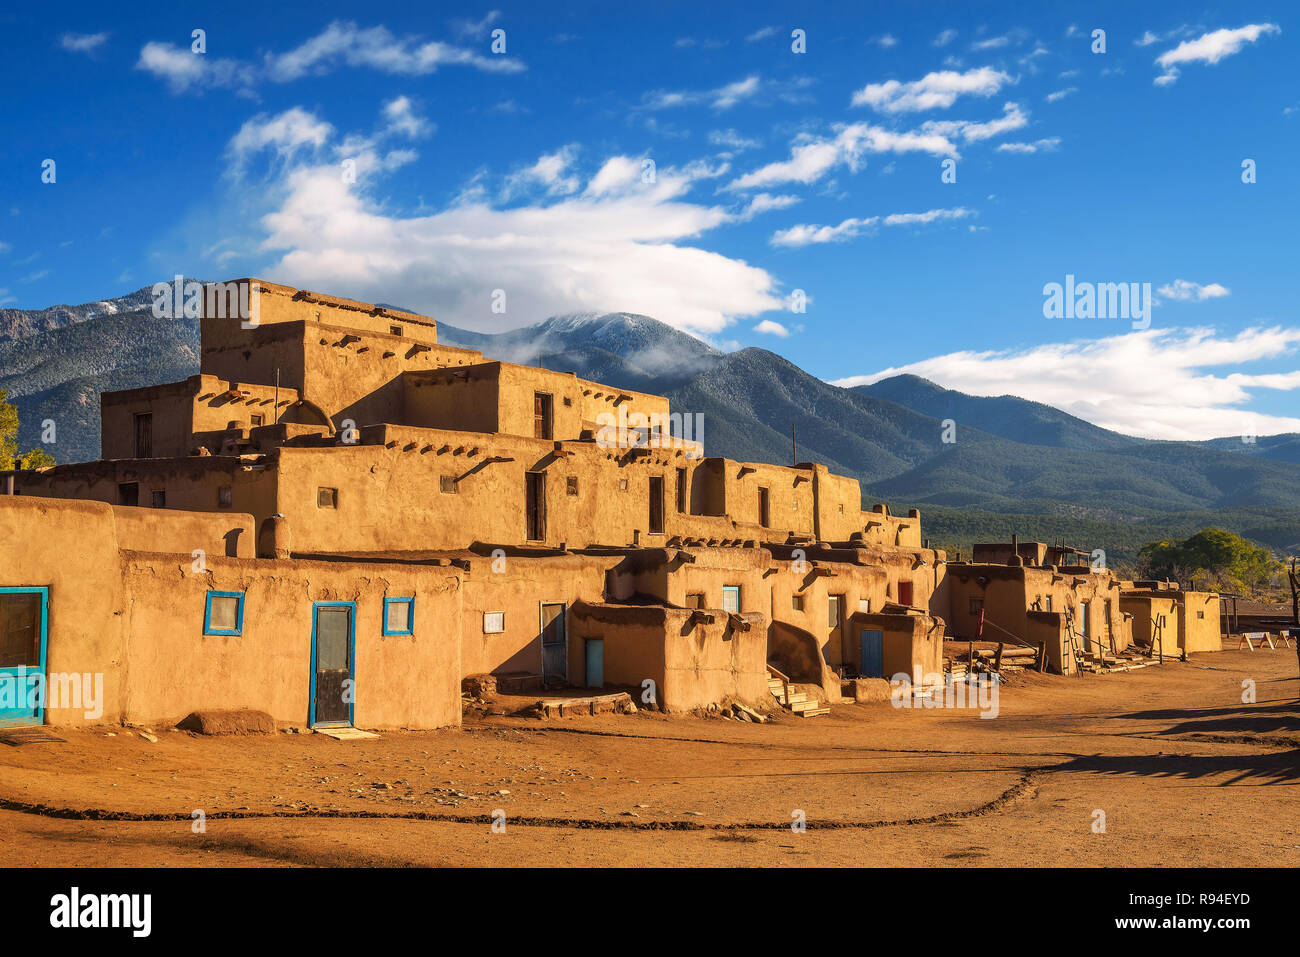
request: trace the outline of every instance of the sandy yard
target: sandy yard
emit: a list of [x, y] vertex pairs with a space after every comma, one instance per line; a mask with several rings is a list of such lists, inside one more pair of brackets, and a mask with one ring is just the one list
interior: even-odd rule
[[[376, 740], [341, 742], [314, 733], [211, 738], [156, 727], [156, 744], [125, 728], [50, 729], [65, 742], [0, 746], [0, 866], [370, 865], [531, 866], [861, 865], [1294, 866], [1300, 863], [1300, 825], [1294, 813], [1300, 769], [1300, 718], [1293, 650], [1207, 654], [1132, 673], [1068, 678], [1024, 674], [1002, 689], [997, 718], [981, 719], [977, 710], [895, 709], [887, 704], [835, 706], [828, 716], [804, 720], [786, 714], [766, 725], [642, 713], [548, 720], [501, 717], [475, 718], [457, 730], [384, 733]], [[1257, 703], [1242, 704], [1242, 682], [1255, 681]], [[195, 833], [195, 810], [203, 811], [206, 831]], [[791, 829], [800, 811], [808, 827]]]

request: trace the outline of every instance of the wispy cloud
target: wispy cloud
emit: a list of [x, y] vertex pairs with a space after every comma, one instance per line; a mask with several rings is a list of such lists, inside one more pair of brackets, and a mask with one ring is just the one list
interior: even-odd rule
[[789, 159], [771, 163], [737, 178], [728, 184], [728, 189], [741, 190], [793, 182], [808, 184], [820, 179], [835, 167], [844, 166], [856, 172], [867, 154], [920, 152], [941, 156], [957, 156], [957, 148], [948, 138], [936, 132], [896, 132], [864, 123], [841, 126], [833, 137], [818, 137], [805, 134], [795, 138]]
[[110, 35], [107, 31], [93, 34], [63, 33], [60, 38], [60, 45], [64, 50], [81, 53], [90, 53], [100, 48], [108, 39]]
[[773, 26], [765, 26], [746, 36], [745, 39], [747, 43], [755, 43], [774, 36], [777, 32], [777, 28]]
[[988, 67], [982, 67], [962, 73], [951, 71], [932, 72], [919, 80], [905, 83], [895, 80], [867, 85], [853, 94], [851, 102], [854, 106], [867, 106], [885, 113], [910, 112], [949, 108], [961, 96], [991, 97], [1005, 85], [1014, 82], [1007, 73]]
[[1198, 62], [1213, 65], [1239, 52], [1248, 44], [1256, 42], [1260, 37], [1282, 32], [1277, 25], [1270, 23], [1248, 25], [1234, 29], [1222, 29], [1204, 34], [1197, 39], [1184, 41], [1175, 48], [1160, 55], [1155, 62], [1164, 72], [1153, 80], [1156, 85], [1165, 86], [1173, 84], [1180, 76], [1179, 65]]
[[1061, 143], [1061, 137], [1049, 137], [1030, 142], [1010, 142], [999, 144], [996, 151], [1006, 153], [1033, 154], [1042, 151], [1055, 151]]
[[1177, 279], [1172, 282], [1158, 287], [1157, 291], [1158, 295], [1170, 300], [1202, 302], [1211, 299], [1226, 297], [1230, 295], [1230, 289], [1218, 283], [1212, 283], [1204, 285], [1182, 279]]
[[988, 396], [1011, 394], [1052, 405], [1095, 424], [1127, 434], [1154, 438], [1195, 440], [1234, 435], [1300, 431], [1300, 418], [1265, 415], [1239, 408], [1252, 399], [1252, 390], [1300, 391], [1300, 371], [1253, 375], [1245, 373], [1218, 374], [1210, 370], [1294, 354], [1300, 342], [1300, 329], [1250, 327], [1234, 336], [1220, 336], [1213, 328], [1153, 329], [1097, 339], [1045, 344], [1017, 350], [961, 351], [834, 382], [845, 387], [866, 384], [907, 372], [964, 392]]
[[975, 215], [974, 211], [963, 207], [944, 209], [933, 209], [919, 213], [898, 213], [888, 215], [846, 219], [837, 225], [823, 225], [801, 224], [775, 233], [770, 240], [770, 245], [782, 247], [797, 247], [820, 244], [844, 242], [866, 233], [872, 232], [881, 226], [927, 225], [936, 221], [964, 219]]
[[397, 36], [384, 26], [361, 28], [353, 21], [333, 21], [319, 34], [286, 52], [266, 54], [260, 63], [212, 57], [164, 42], [150, 41], [143, 46], [136, 67], [166, 81], [173, 93], [209, 88], [227, 88], [250, 92], [261, 80], [285, 84], [309, 75], [323, 75], [342, 67], [371, 69], [383, 73], [406, 76], [424, 76], [448, 66], [465, 66], [489, 73], [519, 73], [527, 68], [521, 60], [505, 55], [486, 54], [470, 48], [440, 41], [429, 41], [413, 35]]
[[1078, 87], [1071, 87], [1053, 92], [1049, 94], [1045, 97], [1046, 102], [1053, 103], [1057, 102], [1079, 91]]
[[958, 32], [956, 29], [949, 28], [942, 31], [938, 34], [933, 42], [933, 46], [941, 48], [946, 46], [956, 39]]

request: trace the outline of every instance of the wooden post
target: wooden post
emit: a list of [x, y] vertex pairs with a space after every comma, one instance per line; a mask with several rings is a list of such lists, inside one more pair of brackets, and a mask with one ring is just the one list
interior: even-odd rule
[[1037, 671], [1041, 673], [1045, 672], [1046, 662], [1046, 641], [1039, 641], [1039, 658]]
[[998, 642], [997, 650], [994, 662], [994, 671], [1000, 673], [1000, 665], [1002, 657], [1004, 645], [1004, 642]]

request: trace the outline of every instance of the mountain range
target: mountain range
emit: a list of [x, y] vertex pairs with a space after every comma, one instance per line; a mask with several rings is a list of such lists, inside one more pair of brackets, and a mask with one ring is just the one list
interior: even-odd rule
[[[1300, 543], [1300, 434], [1261, 436], [1251, 445], [1236, 437], [1197, 442], [1165, 442], [1134, 438], [1101, 428], [1049, 406], [1012, 396], [970, 396], [914, 376], [899, 375], [851, 390], [831, 385], [761, 347], [724, 352], [648, 316], [614, 313], [557, 316], [527, 327], [497, 334], [478, 333], [439, 323], [439, 342], [481, 350], [487, 356], [569, 372], [615, 386], [667, 395], [675, 412], [703, 413], [706, 454], [788, 465], [792, 458], [792, 431], [799, 461], [815, 460], [861, 480], [865, 501], [919, 507], [947, 517], [954, 542], [965, 512], [988, 517], [1016, 515], [1019, 525], [1035, 525], [1027, 516], [1043, 517], [1052, 529], [1065, 522], [1177, 529], [1223, 515], [1275, 548]], [[56, 306], [41, 310], [0, 310], [0, 386], [19, 407], [22, 448], [38, 445], [41, 421], [53, 418], [59, 433], [52, 452], [61, 463], [99, 457], [98, 392], [175, 381], [198, 371], [199, 340], [197, 319], [156, 319], [149, 310], [150, 286], [129, 295], [78, 306]], [[955, 422], [955, 441], [944, 442], [945, 419]]]

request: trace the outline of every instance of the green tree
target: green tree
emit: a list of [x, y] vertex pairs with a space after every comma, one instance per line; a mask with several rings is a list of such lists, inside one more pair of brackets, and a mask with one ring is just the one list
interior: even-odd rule
[[1217, 528], [1205, 528], [1183, 541], [1166, 539], [1144, 545], [1139, 554], [1139, 562], [1146, 577], [1170, 577], [1184, 581], [1195, 578], [1215, 580], [1224, 590], [1257, 589], [1267, 584], [1281, 566], [1268, 551], [1233, 533]]
[[0, 470], [23, 469], [34, 469], [53, 465], [57, 463], [50, 454], [41, 449], [34, 449], [24, 453], [18, 453], [17, 439], [19, 422], [16, 406], [7, 401], [7, 390], [0, 389]]

